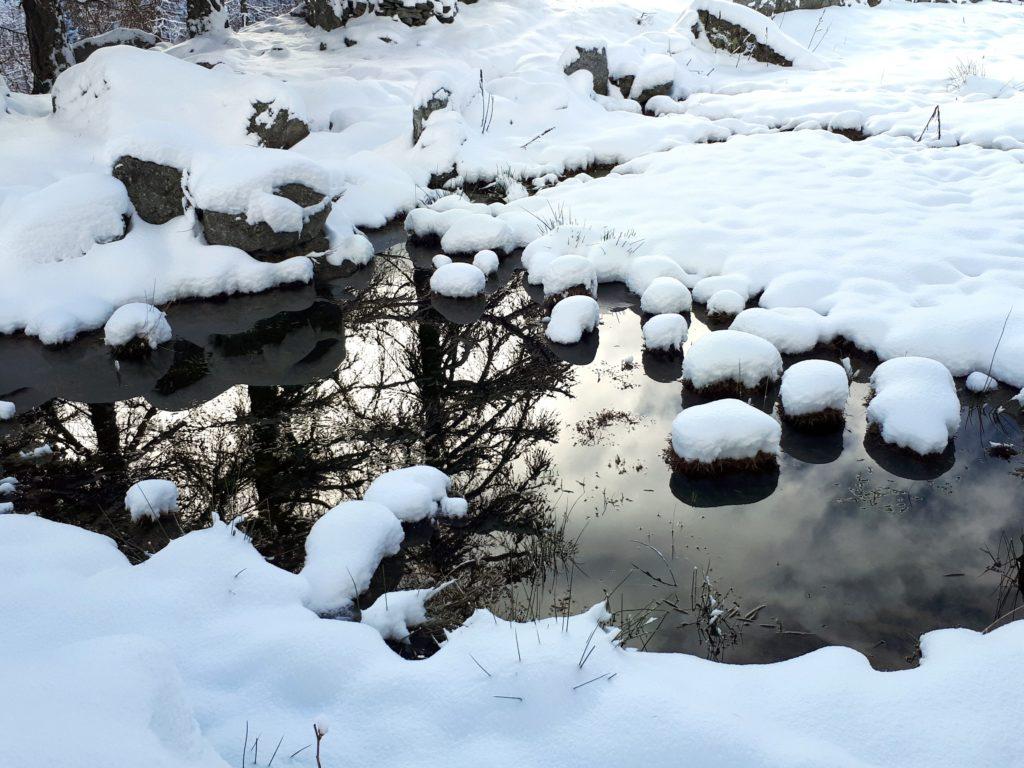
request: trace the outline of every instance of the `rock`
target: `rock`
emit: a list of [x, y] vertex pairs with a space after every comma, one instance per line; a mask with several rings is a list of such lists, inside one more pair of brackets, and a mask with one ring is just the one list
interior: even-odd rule
[[592, 74], [594, 91], [601, 95], [608, 95], [609, 68], [606, 49], [604, 45], [578, 45], [573, 46], [575, 52], [574, 56], [571, 48], [562, 60], [568, 62], [563, 65], [564, 74], [570, 75], [578, 71], [585, 70]]
[[326, 249], [326, 239], [324, 235], [324, 226], [331, 209], [331, 203], [325, 200], [325, 196], [302, 184], [291, 183], [280, 186], [274, 193], [303, 207], [307, 212], [301, 232], [276, 232], [265, 222], [248, 223], [245, 215], [207, 210], [197, 210], [208, 244], [235, 246], [266, 261], [278, 261], [291, 256]]
[[112, 175], [124, 184], [136, 212], [144, 221], [154, 224], [162, 224], [184, 213], [182, 185], [182, 171], [173, 167], [143, 160], [125, 155], [116, 160], [112, 169]]
[[287, 109], [274, 109], [272, 104], [264, 102], [255, 102], [253, 106], [254, 112], [249, 121], [248, 132], [259, 136], [261, 146], [277, 149], [289, 149], [309, 135], [310, 131], [308, 126], [302, 119], [292, 116]]
[[426, 102], [414, 108], [413, 113], [413, 145], [417, 143], [423, 132], [425, 124], [430, 115], [439, 110], [446, 108], [452, 95], [451, 91], [444, 87], [439, 87]]
[[304, 17], [309, 25], [329, 31], [346, 25], [350, 19], [362, 16], [369, 10], [369, 2], [365, 0], [340, 0], [341, 13], [340, 17], [335, 10], [335, 4], [328, 0], [306, 0]]
[[695, 37], [699, 36], [701, 25], [712, 46], [732, 54], [747, 55], [757, 61], [787, 67], [792, 66], [793, 62], [772, 48], [756, 40], [751, 31], [741, 26], [725, 20], [711, 12], [698, 8], [699, 25], [695, 25], [693, 32]]
[[618, 78], [610, 78], [611, 83], [619, 89], [623, 97], [628, 99], [630, 95], [635, 78], [635, 75], [625, 75]]
[[141, 30], [129, 28], [116, 28], [102, 34], [82, 39], [73, 44], [72, 50], [76, 63], [82, 63], [93, 53], [102, 48], [117, 45], [128, 45], [142, 49], [150, 49], [159, 42], [159, 38], [152, 33]]
[[[847, 0], [733, 0], [738, 4], [752, 8], [766, 16], [771, 17], [777, 14], [797, 10], [820, 10], [828, 7], [848, 5]], [[877, 5], [880, 0], [873, 0], [874, 4]], [[872, 0], [867, 1], [871, 6]]]
[[637, 96], [636, 101], [640, 104], [642, 108], [645, 108], [648, 101], [655, 96], [671, 96], [675, 84], [671, 81], [646, 88]]

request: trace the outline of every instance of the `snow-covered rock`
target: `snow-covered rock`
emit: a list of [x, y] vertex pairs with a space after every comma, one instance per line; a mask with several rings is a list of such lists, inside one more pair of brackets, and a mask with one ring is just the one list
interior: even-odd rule
[[999, 382], [996, 379], [985, 373], [980, 371], [974, 371], [968, 375], [965, 384], [968, 391], [976, 394], [980, 394], [996, 390], [999, 386]]
[[766, 381], [776, 381], [782, 373], [783, 363], [778, 351], [769, 341], [741, 331], [721, 330], [711, 332], [698, 340], [692, 345], [683, 363], [682, 377], [685, 382], [697, 390], [703, 390], [725, 384], [737, 385], [746, 389], [752, 389]]
[[719, 316], [734, 317], [743, 311], [746, 303], [744, 297], [735, 291], [730, 289], [723, 289], [714, 293], [708, 300], [706, 305], [709, 316]]
[[640, 306], [642, 312], [654, 315], [660, 314], [689, 312], [692, 308], [692, 297], [688, 288], [679, 280], [673, 277], [663, 277], [654, 278], [642, 293]]
[[16, 408], [14, 403], [9, 401], [0, 401], [0, 421], [4, 421], [13, 419], [16, 412]]
[[466, 515], [467, 507], [465, 499], [447, 496], [451, 486], [451, 480], [446, 474], [433, 467], [420, 465], [390, 471], [376, 478], [364, 493], [364, 500], [386, 506], [401, 522], [410, 523], [439, 516], [456, 518]]
[[378, 631], [385, 640], [406, 641], [411, 630], [426, 621], [426, 603], [448, 585], [447, 583], [433, 588], [406, 590], [386, 593], [380, 597], [370, 606], [362, 611], [360, 621], [364, 624], [371, 626]]
[[673, 452], [680, 461], [675, 464], [681, 471], [703, 472], [724, 471], [742, 466], [740, 462], [751, 462], [752, 468], [775, 463], [780, 450], [781, 427], [772, 417], [752, 406], [739, 400], [728, 398], [686, 408], [676, 416], [672, 423], [671, 438]]
[[943, 452], [960, 425], [960, 405], [952, 376], [947, 368], [935, 360], [919, 357], [903, 357], [889, 360], [879, 365], [871, 376], [871, 384], [875, 393], [867, 408], [868, 423], [878, 427], [884, 441], [923, 455]]
[[485, 249], [508, 254], [515, 248], [515, 239], [511, 228], [503, 219], [483, 214], [469, 214], [457, 217], [441, 238], [441, 246], [444, 253], [458, 255], [473, 255]]
[[599, 304], [590, 296], [577, 295], [564, 298], [557, 302], [553, 308], [545, 330], [546, 337], [553, 342], [560, 344], [577, 344], [585, 333], [591, 332], [597, 327], [600, 316]]
[[681, 351], [686, 340], [688, 331], [688, 324], [682, 315], [675, 313], [656, 314], [645, 322], [642, 327], [645, 348], [653, 351], [672, 352]]
[[177, 512], [178, 508], [179, 491], [174, 482], [164, 479], [147, 479], [136, 483], [129, 488], [125, 497], [125, 508], [129, 512], [132, 522], [139, 522], [145, 520], [156, 521], [159, 517]]
[[121, 347], [137, 339], [153, 350], [172, 339], [172, 330], [167, 320], [165, 313], [152, 305], [140, 302], [135, 302], [120, 306], [111, 316], [104, 326], [104, 341], [107, 346]]
[[440, 268], [445, 265], [452, 264], [453, 260], [448, 256], [444, 254], [438, 254], [434, 256], [433, 255], [431, 263], [435, 270]]
[[345, 502], [333, 508], [314, 523], [305, 542], [305, 562], [300, 574], [308, 581], [307, 607], [322, 615], [338, 615], [348, 611], [356, 597], [368, 588], [373, 575], [382, 559], [397, 553], [404, 538], [401, 522], [389, 508], [379, 503], [365, 500]]
[[824, 360], [806, 360], [795, 363], [784, 372], [780, 389], [780, 399], [783, 416], [799, 425], [812, 426], [815, 421], [824, 421], [830, 424], [842, 421], [849, 392], [849, 380], [846, 370], [840, 364]]
[[542, 284], [545, 296], [552, 296], [562, 294], [574, 288], [580, 289], [592, 296], [596, 294], [597, 288], [597, 277], [593, 263], [588, 259], [580, 255], [567, 254], [554, 259], [544, 268]]
[[452, 298], [469, 298], [477, 296], [485, 290], [486, 284], [486, 275], [475, 265], [462, 262], [452, 262], [439, 266], [430, 277], [430, 287], [433, 292], [439, 295]]
[[714, 47], [731, 54], [741, 56], [745, 55], [757, 61], [782, 66], [799, 66], [814, 69], [826, 67], [821, 58], [784, 32], [775, 21], [746, 6], [724, 0], [694, 0], [690, 5], [685, 23], [700, 25], [692, 28], [703, 33], [700, 37]]
[[474, 266], [478, 268], [488, 277], [496, 273], [499, 267], [499, 256], [492, 250], [482, 250], [475, 255], [472, 262]]

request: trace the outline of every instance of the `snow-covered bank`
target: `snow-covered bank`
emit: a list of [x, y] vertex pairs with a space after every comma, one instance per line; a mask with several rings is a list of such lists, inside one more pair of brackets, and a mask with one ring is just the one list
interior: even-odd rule
[[[1005, 766], [1005, 736], [1019, 724], [1018, 690], [1024, 683], [1024, 622], [1013, 623], [984, 636], [965, 630], [942, 630], [923, 637], [921, 668], [899, 672], [874, 672], [861, 654], [832, 647], [777, 665], [735, 667], [688, 656], [631, 652], [615, 646], [615, 632], [597, 627], [602, 608], [571, 618], [515, 626], [480, 610], [430, 660], [400, 660], [369, 625], [319, 618], [303, 605], [310, 586], [301, 575], [287, 573], [264, 561], [244, 538], [223, 523], [182, 537], [140, 566], [130, 566], [109, 539], [35, 517], [0, 516], [0, 566], [8, 587], [0, 593], [1, 676], [6, 682], [0, 709], [4, 768], [162, 765], [169, 768], [234, 766], [258, 736], [261, 765], [281, 739], [281, 765], [314, 766], [311, 750], [287, 757], [311, 742], [313, 720], [324, 714], [334, 725], [322, 744], [323, 765], [481, 765], [499, 754], [510, 765], [587, 765], [612, 760], [656, 766], [677, 765], [681, 754], [699, 755], [701, 764], [744, 766]], [[388, 749], [381, 751], [382, 728], [388, 733]], [[44, 738], [56, 728], [63, 738]]]

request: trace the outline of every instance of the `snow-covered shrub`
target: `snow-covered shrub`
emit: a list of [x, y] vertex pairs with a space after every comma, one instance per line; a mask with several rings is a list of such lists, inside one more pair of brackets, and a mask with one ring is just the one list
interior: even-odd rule
[[159, 345], [171, 341], [172, 331], [165, 314], [157, 308], [147, 303], [133, 302], [122, 306], [115, 310], [104, 326], [104, 341], [107, 346], [113, 347], [117, 356], [126, 356], [133, 352], [140, 353], [156, 349]]
[[677, 313], [656, 314], [641, 326], [645, 348], [650, 351], [665, 352], [677, 352], [681, 351], [686, 340], [688, 331], [688, 325], [684, 317]]
[[674, 470], [686, 474], [715, 474], [743, 470], [757, 471], [775, 467], [780, 449], [781, 427], [772, 417], [752, 406], [736, 399], [723, 399], [686, 408], [676, 416], [672, 423], [670, 463]]
[[849, 379], [846, 371], [841, 364], [823, 360], [805, 360], [794, 364], [784, 372], [780, 389], [780, 410], [783, 417], [795, 426], [807, 429], [831, 429], [842, 425], [849, 391]]
[[575, 344], [582, 340], [584, 334], [591, 332], [597, 327], [600, 316], [599, 304], [591, 296], [577, 295], [564, 298], [557, 302], [551, 312], [550, 318], [545, 328], [545, 334], [548, 339], [558, 344]]
[[430, 277], [430, 288], [435, 294], [451, 298], [472, 298], [484, 292], [486, 285], [486, 275], [475, 265], [462, 262], [452, 262], [439, 266]]
[[683, 364], [682, 378], [687, 385], [700, 392], [711, 395], [744, 394], [778, 380], [783, 368], [781, 355], [771, 343], [755, 335], [733, 330], [721, 330], [709, 333], [698, 340], [692, 345]]
[[408, 642], [409, 630], [426, 622], [426, 603], [451, 582], [433, 588], [406, 590], [386, 593], [380, 597], [370, 606], [362, 611], [360, 621], [378, 631], [385, 640]]
[[932, 359], [920, 357], [901, 357], [886, 361], [879, 365], [870, 378], [874, 394], [868, 406], [867, 417], [869, 424], [878, 429], [883, 441], [924, 455], [944, 452], [960, 425], [960, 405], [952, 376], [945, 366]]
[[461, 517], [466, 514], [467, 506], [465, 499], [447, 496], [451, 486], [451, 479], [443, 472], [431, 466], [418, 465], [390, 471], [375, 479], [364, 494], [364, 500], [386, 506], [400, 521], [408, 523], [439, 517]]
[[173, 514], [178, 511], [178, 504], [179, 492], [177, 487], [172, 481], [164, 479], [147, 479], [136, 483], [129, 488], [125, 497], [125, 508], [129, 512], [132, 522], [155, 521], [161, 516]]

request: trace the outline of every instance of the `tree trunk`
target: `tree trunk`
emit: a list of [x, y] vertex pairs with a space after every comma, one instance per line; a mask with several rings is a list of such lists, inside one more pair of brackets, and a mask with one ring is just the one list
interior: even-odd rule
[[63, 10], [59, 0], [22, 0], [33, 75], [33, 93], [48, 93], [58, 74], [72, 65], [75, 61], [68, 41], [67, 30]]
[[188, 38], [200, 36], [212, 33], [221, 33], [228, 27], [228, 20], [224, 7], [223, 0], [187, 0], [186, 7], [186, 29]]

